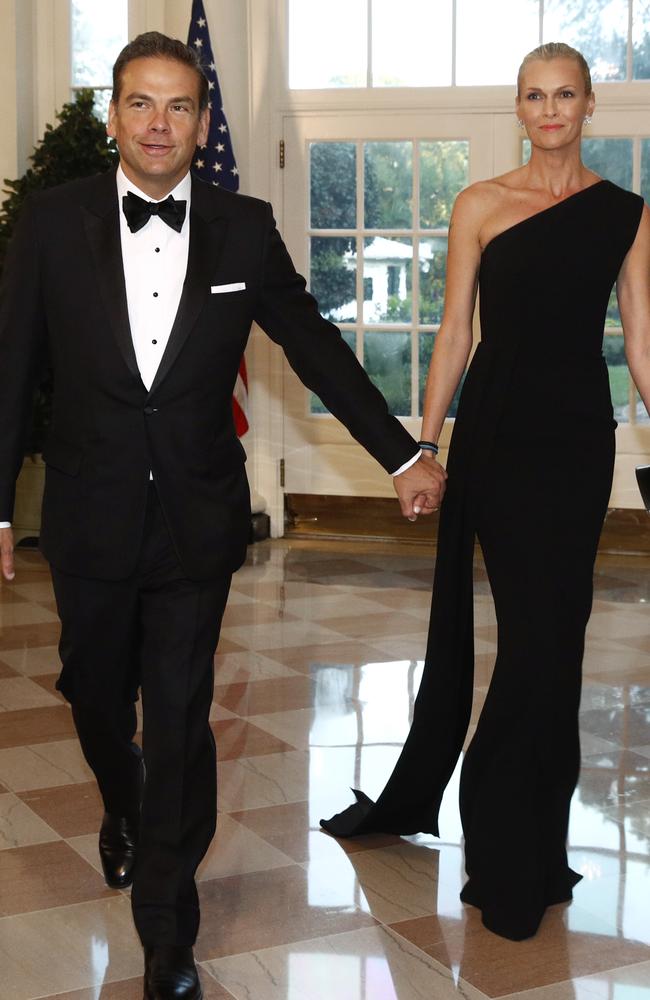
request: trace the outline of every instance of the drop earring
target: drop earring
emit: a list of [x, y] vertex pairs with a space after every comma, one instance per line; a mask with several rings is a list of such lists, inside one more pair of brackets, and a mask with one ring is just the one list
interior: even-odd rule
[[591, 115], [586, 115], [584, 118], [584, 125], [587, 126], [591, 124], [593, 119]]
[[517, 126], [519, 129], [523, 129], [524, 127], [524, 122], [519, 118], [517, 118], [516, 122]]

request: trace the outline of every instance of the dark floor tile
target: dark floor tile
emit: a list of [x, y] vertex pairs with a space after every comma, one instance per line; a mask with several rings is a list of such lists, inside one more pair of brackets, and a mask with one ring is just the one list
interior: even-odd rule
[[103, 802], [94, 781], [27, 791], [18, 794], [23, 801], [63, 838], [84, 835], [98, 832], [103, 812]]
[[44, 743], [67, 739], [76, 736], [70, 709], [65, 705], [2, 712], [0, 729], [0, 749], [11, 747]]
[[313, 682], [308, 676], [291, 676], [247, 682], [238, 682], [226, 685], [215, 685], [214, 701], [240, 716], [246, 716], [311, 707], [313, 700]]
[[60, 622], [49, 622], [29, 625], [16, 625], [0, 628], [0, 650], [17, 649], [25, 647], [37, 647], [57, 644], [60, 636]]
[[8, 915], [61, 906], [102, 898], [116, 892], [107, 888], [102, 877], [68, 845], [61, 840], [43, 844], [0, 851], [0, 917]]

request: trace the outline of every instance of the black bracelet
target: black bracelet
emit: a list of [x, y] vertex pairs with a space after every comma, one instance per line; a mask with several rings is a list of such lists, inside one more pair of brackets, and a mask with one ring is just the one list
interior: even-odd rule
[[439, 452], [439, 447], [436, 443], [428, 441], [418, 441], [418, 445], [422, 450], [431, 451], [436, 456]]

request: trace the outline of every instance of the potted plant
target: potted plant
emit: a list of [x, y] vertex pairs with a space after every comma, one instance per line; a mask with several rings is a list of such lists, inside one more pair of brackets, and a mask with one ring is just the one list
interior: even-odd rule
[[[8, 244], [24, 201], [29, 194], [75, 179], [106, 171], [116, 165], [118, 153], [114, 143], [107, 141], [105, 126], [93, 113], [94, 93], [90, 88], [78, 91], [76, 101], [65, 104], [56, 116], [58, 124], [46, 126], [45, 134], [30, 158], [31, 165], [20, 179], [4, 181], [4, 191], [7, 195], [0, 210], [0, 273], [3, 266]], [[35, 393], [32, 419], [25, 443], [25, 462], [17, 484], [14, 526], [15, 537], [24, 544], [38, 535], [44, 476], [44, 467], [41, 456], [44, 441], [50, 421], [52, 392], [52, 372], [47, 370]]]

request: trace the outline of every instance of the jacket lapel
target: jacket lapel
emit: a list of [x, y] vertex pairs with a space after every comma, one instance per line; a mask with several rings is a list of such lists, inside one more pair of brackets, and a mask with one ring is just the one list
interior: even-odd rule
[[96, 269], [98, 287], [105, 312], [121, 353], [130, 371], [140, 382], [140, 377], [130, 329], [121, 247], [119, 211], [115, 178], [115, 171], [97, 178], [97, 194], [83, 206], [83, 222]]
[[149, 397], [154, 393], [175, 362], [201, 311], [209, 294], [211, 280], [226, 236], [227, 224], [225, 219], [219, 218], [213, 188], [193, 179], [190, 215], [190, 236], [187, 271], [179, 306], [165, 350], [150, 390]]

